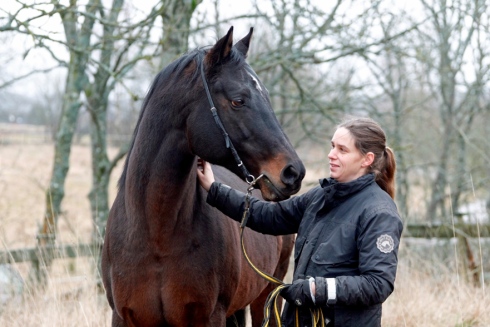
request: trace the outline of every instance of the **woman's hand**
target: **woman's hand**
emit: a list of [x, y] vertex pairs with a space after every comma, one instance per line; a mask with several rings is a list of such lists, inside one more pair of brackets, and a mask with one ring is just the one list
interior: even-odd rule
[[215, 180], [213, 172], [210, 164], [202, 159], [198, 157], [197, 166], [197, 173], [199, 181], [202, 187], [208, 192], [212, 184]]
[[315, 302], [314, 299], [315, 294], [313, 292], [313, 288], [315, 284], [313, 280], [307, 279], [297, 279], [291, 284], [287, 284], [285, 288], [280, 291], [280, 295], [289, 303], [297, 306], [302, 306], [304, 305], [309, 306], [313, 306]]

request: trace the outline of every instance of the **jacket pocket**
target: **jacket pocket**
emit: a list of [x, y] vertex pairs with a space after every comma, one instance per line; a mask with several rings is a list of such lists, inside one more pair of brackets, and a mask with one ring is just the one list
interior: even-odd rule
[[319, 240], [320, 243], [310, 259], [317, 265], [338, 266], [350, 266], [353, 264], [357, 264], [358, 260], [358, 255], [356, 237], [356, 225], [342, 223], [335, 226], [331, 226], [331, 230], [323, 235], [326, 237], [322, 240]]
[[338, 266], [347, 264], [357, 262], [357, 256], [351, 248], [353, 247], [345, 247], [330, 241], [329, 242], [321, 243], [316, 250], [312, 256], [311, 260], [318, 265]]

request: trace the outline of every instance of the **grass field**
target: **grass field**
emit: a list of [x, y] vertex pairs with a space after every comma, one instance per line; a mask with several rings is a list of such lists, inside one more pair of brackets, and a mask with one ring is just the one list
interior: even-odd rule
[[[424, 258], [403, 242], [400, 249], [400, 262], [395, 291], [383, 306], [383, 326], [490, 326], [490, 294], [487, 287], [475, 287], [463, 281], [451, 261]], [[97, 289], [92, 263], [86, 258], [56, 260], [49, 275], [49, 283], [44, 290], [26, 287], [23, 296], [10, 302], [0, 310], [0, 326], [18, 327], [23, 326], [110, 326], [110, 310], [103, 295]], [[52, 145], [0, 145], [0, 251], [34, 246], [37, 227], [41, 222], [44, 208], [44, 191], [49, 181], [53, 151]], [[64, 213], [59, 222], [58, 242], [66, 243], [87, 242], [90, 238], [91, 226], [87, 196], [90, 186], [90, 157], [89, 148], [85, 146], [74, 146], [71, 158], [71, 168], [67, 180], [65, 201], [63, 207]], [[28, 264], [18, 264], [13, 267], [18, 270], [23, 278], [27, 279], [30, 268]], [[111, 184], [111, 197], [114, 196], [116, 182], [120, 172], [119, 166]]]

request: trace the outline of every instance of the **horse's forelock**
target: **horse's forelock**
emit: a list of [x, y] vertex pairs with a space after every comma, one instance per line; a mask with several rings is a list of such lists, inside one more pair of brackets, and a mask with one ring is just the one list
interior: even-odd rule
[[[212, 83], [219, 78], [222, 71], [223, 67], [233, 67], [237, 69], [245, 68], [246, 62], [246, 58], [233, 46], [232, 50], [227, 58], [223, 60], [220, 64], [213, 67], [207, 69], [208, 73], [207, 78], [209, 79], [208, 82]], [[203, 63], [199, 63], [200, 66]]]

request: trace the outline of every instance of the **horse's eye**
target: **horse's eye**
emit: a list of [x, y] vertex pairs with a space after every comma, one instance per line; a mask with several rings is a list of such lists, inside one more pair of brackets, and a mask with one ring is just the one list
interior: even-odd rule
[[242, 105], [243, 107], [244, 101], [241, 99], [235, 99], [237, 100], [232, 100], [231, 103], [232, 107], [237, 108], [241, 107]]

